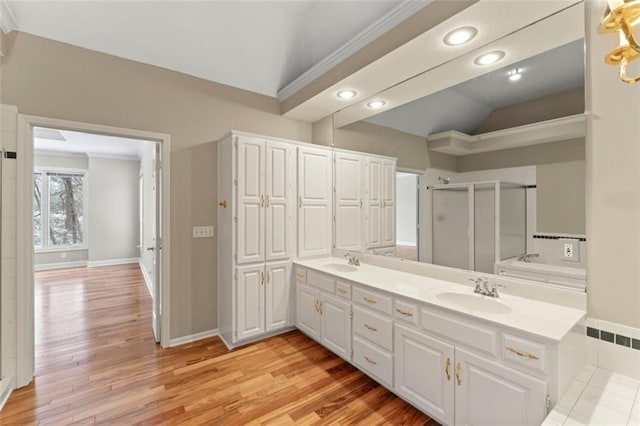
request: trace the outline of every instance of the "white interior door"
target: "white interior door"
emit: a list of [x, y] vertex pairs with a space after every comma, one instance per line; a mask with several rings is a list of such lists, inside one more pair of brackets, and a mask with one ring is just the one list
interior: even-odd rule
[[154, 338], [156, 342], [160, 342], [161, 338], [161, 320], [162, 316], [161, 303], [162, 296], [161, 285], [162, 276], [161, 275], [162, 267], [161, 263], [162, 257], [161, 253], [162, 247], [162, 219], [161, 210], [162, 202], [161, 195], [162, 173], [161, 144], [155, 143], [154, 180], [152, 188], [152, 196], [154, 208], [152, 216], [154, 225], [152, 258], [153, 270], [151, 278], [153, 290], [153, 311], [152, 318]]
[[362, 250], [364, 243], [364, 211], [363, 207], [364, 177], [364, 158], [360, 156], [338, 152], [335, 156], [335, 215], [336, 219], [335, 234], [335, 244], [336, 248], [348, 250]]
[[298, 147], [298, 255], [302, 257], [324, 255], [330, 255], [332, 242], [332, 202], [331, 185], [332, 169], [331, 154], [329, 150]]
[[266, 332], [270, 331], [280, 329], [290, 325], [290, 305], [291, 293], [290, 288], [291, 265], [290, 261], [266, 263], [265, 294], [265, 308]]
[[237, 142], [237, 226], [236, 262], [239, 264], [265, 261], [265, 234], [264, 229], [265, 217], [265, 141], [256, 138], [242, 137]]

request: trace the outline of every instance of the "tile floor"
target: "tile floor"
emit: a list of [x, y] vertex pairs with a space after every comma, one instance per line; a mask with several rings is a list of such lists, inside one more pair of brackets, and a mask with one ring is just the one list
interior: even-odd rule
[[545, 420], [543, 426], [560, 425], [574, 426], [583, 425], [640, 425], [640, 381], [593, 366], [586, 366], [578, 375], [565, 394], [558, 402]]

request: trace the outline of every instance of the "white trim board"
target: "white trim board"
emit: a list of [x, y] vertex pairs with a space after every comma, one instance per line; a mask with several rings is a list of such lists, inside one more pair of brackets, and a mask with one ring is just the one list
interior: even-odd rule
[[63, 269], [83, 267], [87, 267], [88, 262], [85, 260], [80, 260], [82, 261], [63, 262], [43, 264], [34, 265], [34, 271], [41, 271], [50, 270]]
[[93, 261], [87, 261], [87, 268], [106, 266], [110, 266], [130, 264], [135, 264], [139, 262], [139, 258], [124, 258], [120, 259], [113, 259]]
[[177, 338], [170, 339], [169, 343], [169, 347], [173, 347], [189, 343], [211, 337], [218, 336], [218, 328], [209, 330]]
[[147, 288], [150, 296], [153, 298], [153, 283], [151, 278], [148, 272], [147, 272], [142, 259], [138, 257], [138, 264], [142, 274]]

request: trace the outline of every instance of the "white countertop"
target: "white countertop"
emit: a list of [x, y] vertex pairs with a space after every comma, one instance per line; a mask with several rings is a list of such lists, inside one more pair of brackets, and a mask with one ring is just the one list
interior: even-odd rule
[[340, 271], [330, 265], [348, 265], [344, 259], [331, 257], [303, 260], [294, 260], [295, 264], [347, 280], [435, 306], [482, 319], [500, 325], [523, 331], [553, 341], [558, 342], [586, 315], [586, 311], [510, 295], [502, 295], [497, 299], [477, 295], [505, 305], [512, 311], [507, 313], [497, 313], [467, 309], [459, 306], [441, 301], [438, 297], [441, 293], [451, 292], [473, 294], [473, 287], [452, 282], [409, 273], [368, 264], [362, 264], [353, 271]]

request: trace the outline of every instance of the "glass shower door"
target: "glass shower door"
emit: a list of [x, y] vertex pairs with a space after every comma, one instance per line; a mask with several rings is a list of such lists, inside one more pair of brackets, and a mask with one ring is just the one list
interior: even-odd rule
[[473, 269], [473, 254], [470, 249], [473, 223], [470, 222], [471, 191], [469, 185], [433, 188], [432, 195], [433, 229], [432, 229], [433, 264], [463, 269]]

